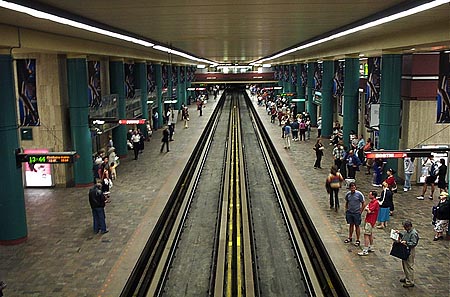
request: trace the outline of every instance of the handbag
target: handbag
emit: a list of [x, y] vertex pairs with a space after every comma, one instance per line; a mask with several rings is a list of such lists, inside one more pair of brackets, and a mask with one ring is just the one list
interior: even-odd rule
[[403, 260], [407, 260], [410, 254], [410, 248], [405, 245], [399, 242], [395, 241], [392, 246], [390, 253], [390, 255], [401, 259]]

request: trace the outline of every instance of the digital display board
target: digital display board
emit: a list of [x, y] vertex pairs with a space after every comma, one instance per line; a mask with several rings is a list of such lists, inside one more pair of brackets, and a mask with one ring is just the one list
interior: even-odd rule
[[73, 163], [75, 158], [76, 153], [75, 151], [63, 152], [46, 152], [43, 150], [38, 150], [28, 149], [23, 152], [25, 153], [20, 153], [17, 155], [18, 161], [23, 162], [30, 164], [43, 164], [48, 163], [50, 164]]
[[129, 125], [136, 124], [144, 124], [146, 123], [146, 119], [120, 119], [119, 122], [120, 125], [126, 125], [131, 124]]

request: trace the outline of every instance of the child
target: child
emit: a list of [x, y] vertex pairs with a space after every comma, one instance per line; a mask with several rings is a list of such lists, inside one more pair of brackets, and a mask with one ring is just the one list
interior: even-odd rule
[[111, 179], [114, 180], [116, 179], [116, 169], [118, 165], [114, 162], [113, 161], [110, 165]]

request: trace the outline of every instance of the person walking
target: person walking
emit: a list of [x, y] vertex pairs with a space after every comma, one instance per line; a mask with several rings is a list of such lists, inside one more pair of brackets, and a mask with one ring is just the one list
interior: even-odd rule
[[89, 202], [92, 210], [93, 220], [93, 230], [96, 234], [100, 232], [102, 234], [108, 233], [109, 231], [106, 226], [105, 216], [105, 212], [104, 210], [106, 202], [110, 202], [106, 198], [102, 190], [101, 191], [102, 185], [101, 183], [96, 183], [89, 191]]
[[137, 160], [138, 158], [139, 153], [141, 144], [140, 143], [140, 136], [137, 130], [135, 130], [132, 135], [131, 137], [131, 141], [133, 145], [134, 156], [134, 160]]
[[[338, 195], [340, 187], [341, 189], [341, 184], [344, 180], [343, 176], [340, 174], [336, 165], [333, 165], [330, 170], [330, 174], [328, 176], [326, 181], [329, 186], [329, 201], [331, 210], [334, 206], [336, 212], [338, 210], [339, 206], [339, 200]], [[333, 198], [334, 195], [334, 200]]]
[[314, 147], [313, 146], [313, 150], [315, 150], [316, 158], [314, 165], [314, 169], [322, 169], [321, 165], [321, 161], [323, 154], [324, 147], [322, 143], [320, 138], [318, 138]]
[[419, 236], [418, 232], [414, 229], [411, 221], [407, 220], [403, 222], [404, 231], [400, 232], [397, 230], [399, 237], [398, 241], [409, 248], [410, 254], [406, 260], [402, 260], [402, 266], [405, 276], [405, 277], [400, 279], [400, 282], [404, 283], [403, 287], [407, 288], [415, 286], [414, 281], [414, 276], [415, 254], [415, 248], [417, 245], [419, 240]]
[[380, 206], [376, 198], [378, 193], [375, 191], [369, 191], [369, 204], [363, 209], [366, 213], [364, 229], [364, 247], [362, 251], [357, 254], [360, 256], [366, 256], [369, 252], [373, 252], [373, 227], [375, 226]]
[[355, 231], [356, 235], [356, 240], [354, 246], [360, 246], [360, 234], [361, 214], [363, 210], [364, 202], [364, 195], [360, 191], [356, 190], [356, 183], [352, 181], [349, 185], [350, 190], [345, 197], [346, 221], [349, 226], [348, 238], [343, 243], [351, 243], [352, 241], [353, 232]]
[[417, 197], [418, 200], [424, 200], [424, 197], [427, 191], [427, 187], [430, 186], [431, 188], [431, 192], [429, 197], [428, 198], [433, 201], [433, 197], [435, 189], [435, 182], [438, 176], [438, 174], [439, 170], [437, 165], [434, 161], [434, 156], [432, 155], [427, 158], [427, 160], [423, 163], [422, 167], [428, 167], [427, 175], [424, 182], [422, 190], [422, 194], [418, 196]]
[[169, 134], [170, 134], [168, 129], [167, 126], [165, 126], [163, 132], [162, 141], [161, 139], [162, 145], [160, 151], [162, 154], [163, 150], [165, 144], [166, 146], [166, 151], [169, 152]]
[[404, 168], [405, 180], [403, 190], [405, 192], [411, 190], [411, 178], [414, 172], [414, 158], [406, 157], [404, 159]]

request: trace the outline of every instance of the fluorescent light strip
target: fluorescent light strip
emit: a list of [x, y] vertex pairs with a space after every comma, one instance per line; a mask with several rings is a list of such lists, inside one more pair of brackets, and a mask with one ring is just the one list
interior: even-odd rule
[[326, 42], [348, 35], [364, 30], [380, 25], [412, 15], [418, 13], [446, 4], [450, 2], [450, 0], [437, 0], [424, 4], [418, 6], [374, 21], [349, 29], [315, 41], [309, 43], [283, 52], [270, 57], [259, 60], [252, 63], [260, 63], [278, 58], [289, 54], [293, 52], [299, 51], [322, 43]]
[[0, 7], [6, 8], [12, 10], [30, 15], [34, 17], [47, 20], [81, 29], [100, 34], [112, 37], [118, 39], [134, 43], [148, 47], [151, 47], [155, 44], [142, 40], [132, 37], [110, 31], [102, 29], [71, 20], [57, 16], [31, 8], [16, 4], [4, 1], [0, 1]]
[[44, 12], [32, 8], [9, 2], [0, 0], [0, 7], [27, 14], [34, 17], [47, 20], [61, 24], [96, 33], [107, 36], [126, 41], [141, 45], [147, 47], [153, 47], [154, 49], [162, 51], [196, 61], [203, 62], [210, 64], [216, 64], [215, 62], [204, 60], [176, 50], [173, 50], [163, 46], [156, 45], [150, 42], [136, 38], [118, 33], [110, 31], [92, 26], [68, 19]]

